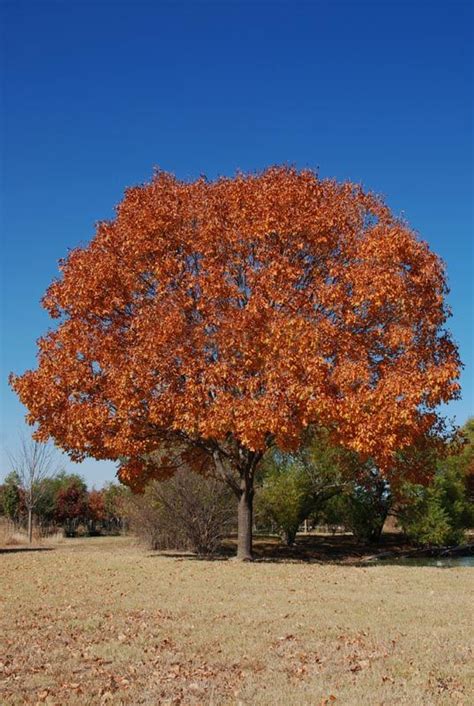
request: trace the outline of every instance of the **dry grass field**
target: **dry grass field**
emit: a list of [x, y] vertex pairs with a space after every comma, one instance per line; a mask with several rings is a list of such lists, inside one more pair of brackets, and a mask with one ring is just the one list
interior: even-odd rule
[[0, 704], [11, 704], [239, 704], [243, 705], [396, 704], [473, 704], [473, 570], [468, 568], [417, 568], [267, 561], [242, 564], [226, 560], [210, 561], [157, 555], [135, 546], [131, 538], [66, 540], [39, 551], [12, 551], [0, 554], [1, 635], [0, 640]]

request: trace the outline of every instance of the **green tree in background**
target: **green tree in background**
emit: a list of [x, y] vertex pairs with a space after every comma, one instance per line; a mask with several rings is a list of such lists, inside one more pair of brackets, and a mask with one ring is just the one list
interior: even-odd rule
[[21, 513], [21, 499], [20, 479], [17, 473], [13, 471], [7, 475], [3, 484], [0, 489], [0, 503], [2, 514], [15, 523], [19, 522]]
[[260, 479], [261, 487], [257, 494], [256, 505], [257, 515], [261, 522], [275, 526], [286, 543], [290, 545], [294, 543], [298, 529], [303, 522], [322, 508], [329, 499], [341, 493], [347, 483], [345, 472], [348, 468], [349, 453], [341, 448], [330, 444], [328, 434], [324, 429], [317, 434], [311, 434], [298, 452], [286, 453], [274, 449], [264, 460]]
[[408, 484], [402, 489], [401, 507], [398, 513], [399, 522], [409, 539], [420, 545], [435, 546], [455, 545], [463, 542], [465, 538], [465, 530], [474, 525], [474, 510], [472, 489], [474, 470], [474, 419], [470, 419], [460, 431], [461, 444], [452, 445], [451, 452], [447, 457], [440, 460], [432, 483], [427, 486]]
[[311, 480], [304, 466], [298, 458], [282, 455], [281, 459], [268, 464], [268, 469], [261, 490], [257, 495], [256, 506], [256, 514], [263, 523], [276, 526], [286, 544], [290, 545], [294, 543], [299, 526], [311, 513], [313, 509], [313, 500], [311, 492]]
[[363, 477], [357, 482], [351, 484], [351, 488], [345, 495], [345, 502], [343, 506], [343, 513], [344, 523], [353, 533], [356, 538], [363, 542], [379, 542], [383, 527], [392, 503], [392, 496], [388, 482], [372, 464], [368, 463], [363, 466]]

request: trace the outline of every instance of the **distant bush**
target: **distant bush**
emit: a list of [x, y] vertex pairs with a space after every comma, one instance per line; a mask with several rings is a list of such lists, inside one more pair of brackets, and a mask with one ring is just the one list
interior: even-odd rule
[[171, 479], [164, 481], [152, 481], [146, 488], [143, 494], [133, 496], [127, 501], [125, 513], [132, 531], [151, 549], [191, 550], [201, 554], [210, 554], [217, 550], [224, 536], [234, 528], [235, 506], [236, 500], [229, 488], [220, 481], [212, 478], [205, 478], [183, 470], [176, 473]]

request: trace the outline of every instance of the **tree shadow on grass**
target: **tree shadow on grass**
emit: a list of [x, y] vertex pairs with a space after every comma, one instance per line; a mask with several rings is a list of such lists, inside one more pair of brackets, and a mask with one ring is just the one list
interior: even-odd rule
[[[401, 534], [396, 533], [384, 534], [378, 544], [363, 544], [359, 542], [351, 535], [321, 535], [311, 534], [298, 536], [295, 544], [289, 547], [275, 537], [266, 537], [258, 536], [254, 539], [253, 548], [254, 562], [285, 563], [301, 563], [342, 564], [355, 565], [365, 561], [370, 557], [390, 553], [396, 555], [402, 555], [409, 548]], [[163, 556], [183, 561], [226, 561], [234, 559], [236, 554], [236, 539], [232, 537], [225, 540], [217, 553], [210, 555], [200, 555], [187, 552], [166, 551], [154, 552], [149, 557]]]
[[11, 545], [13, 546], [0, 547], [0, 554], [5, 553], [7, 554], [10, 553], [37, 552], [54, 551], [54, 547], [33, 547], [17, 545]]

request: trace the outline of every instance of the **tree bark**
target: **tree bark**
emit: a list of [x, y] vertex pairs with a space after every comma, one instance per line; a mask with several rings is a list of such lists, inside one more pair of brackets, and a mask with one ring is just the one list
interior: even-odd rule
[[254, 492], [254, 478], [257, 467], [265, 452], [253, 451], [239, 444], [234, 443], [234, 445], [223, 449], [218, 447], [214, 448], [212, 453], [217, 474], [234, 492], [238, 501], [238, 530], [237, 553], [236, 559], [240, 561], [252, 561], [253, 506]]
[[30, 507], [28, 510], [28, 540], [31, 545], [32, 541], [32, 533], [33, 529], [32, 514], [32, 510]]
[[240, 487], [240, 496], [238, 502], [238, 533], [237, 560], [242, 561], [250, 561], [253, 559], [252, 552], [252, 535], [253, 513], [253, 498], [254, 494], [253, 481], [253, 473], [246, 471], [241, 474]]
[[282, 538], [286, 545], [288, 546], [292, 546], [295, 544], [296, 540], [297, 529], [292, 529], [288, 530], [289, 529], [282, 531]]

